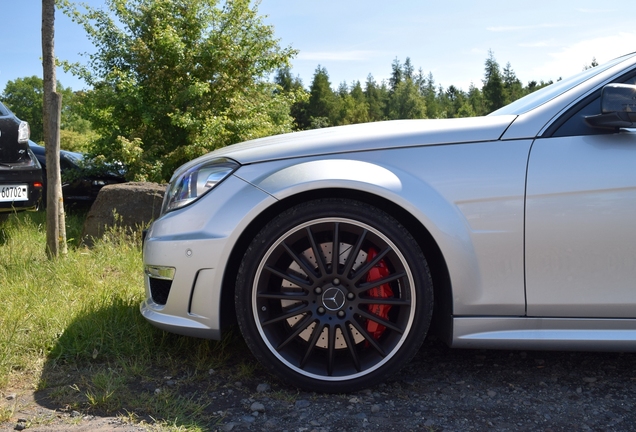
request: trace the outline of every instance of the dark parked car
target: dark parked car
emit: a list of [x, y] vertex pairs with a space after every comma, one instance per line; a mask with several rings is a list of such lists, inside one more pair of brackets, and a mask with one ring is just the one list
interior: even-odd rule
[[28, 123], [20, 120], [0, 102], [0, 220], [5, 219], [12, 211], [37, 210], [43, 188], [41, 167], [38, 161], [29, 148], [28, 143], [30, 132]]
[[[120, 170], [110, 168], [98, 169], [84, 164], [84, 154], [62, 150], [60, 152], [60, 166], [62, 178], [62, 187], [63, 197], [65, 202], [82, 202], [93, 203], [102, 187], [111, 184], [123, 183], [125, 180]], [[46, 168], [45, 147], [39, 145], [29, 140], [29, 147], [35, 155], [43, 168], [44, 181], [46, 182]]]

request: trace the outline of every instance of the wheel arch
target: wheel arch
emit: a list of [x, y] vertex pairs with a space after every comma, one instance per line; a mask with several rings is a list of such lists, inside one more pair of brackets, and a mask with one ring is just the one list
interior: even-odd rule
[[328, 188], [306, 191], [292, 195], [278, 201], [254, 218], [242, 233], [236, 242], [227, 263], [224, 273], [221, 295], [221, 324], [222, 328], [236, 322], [236, 313], [234, 303], [235, 283], [241, 261], [250, 243], [261, 229], [277, 215], [300, 203], [318, 199], [331, 198], [338, 198], [356, 200], [382, 209], [401, 223], [413, 236], [422, 250], [427, 260], [433, 281], [434, 295], [434, 311], [429, 334], [434, 334], [449, 343], [452, 337], [452, 291], [449, 271], [444, 257], [437, 243], [426, 227], [414, 216], [400, 205], [384, 197], [360, 190], [343, 188]]

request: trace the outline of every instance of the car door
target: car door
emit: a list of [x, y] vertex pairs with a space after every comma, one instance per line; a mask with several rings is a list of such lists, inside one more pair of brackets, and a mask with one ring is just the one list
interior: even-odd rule
[[552, 127], [545, 136], [534, 141], [529, 158], [527, 177], [525, 243], [527, 315], [545, 317], [636, 317], [636, 130], [623, 129], [619, 131], [590, 128], [584, 120], [585, 115], [600, 114], [600, 91], [580, 103]]

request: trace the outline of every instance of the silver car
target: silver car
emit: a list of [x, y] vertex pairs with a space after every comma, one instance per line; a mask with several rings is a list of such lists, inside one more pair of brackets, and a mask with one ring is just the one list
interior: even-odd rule
[[225, 325], [236, 322], [253, 354], [272, 373], [294, 385], [315, 391], [342, 392], [373, 385], [399, 370], [417, 352], [427, 334], [434, 334], [453, 347], [598, 350], [636, 350], [636, 129], [636, 74], [636, 54], [630, 54], [553, 84], [484, 117], [441, 120], [404, 120], [345, 126], [263, 138], [214, 151], [177, 169], [168, 186], [161, 217], [152, 224], [144, 243], [146, 297], [140, 311], [151, 324], [171, 332], [218, 340]]

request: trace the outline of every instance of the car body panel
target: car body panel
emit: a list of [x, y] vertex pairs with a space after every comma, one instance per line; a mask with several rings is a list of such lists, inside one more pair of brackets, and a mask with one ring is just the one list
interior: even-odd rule
[[240, 234], [253, 218], [275, 202], [274, 198], [237, 177], [230, 177], [219, 186], [214, 196], [210, 195], [203, 205], [191, 206], [169, 213], [151, 225], [144, 239], [144, 262], [159, 266], [165, 266], [177, 268], [172, 283], [175, 288], [171, 290], [166, 305], [158, 305], [152, 301], [148, 275], [145, 279], [147, 300], [141, 307], [143, 315], [158, 326], [182, 334], [217, 339], [221, 337], [220, 289], [222, 285], [224, 267]]
[[626, 319], [553, 318], [487, 317], [455, 317], [453, 321], [453, 339], [450, 345], [455, 348], [523, 349], [546, 350], [567, 350], [622, 351], [631, 352], [636, 351], [636, 320]]
[[[299, 159], [270, 162], [271, 169], [263, 165], [242, 167], [236, 174], [280, 200], [311, 189], [345, 188], [380, 196], [393, 202], [413, 214], [430, 232], [447, 259], [454, 289], [454, 314], [488, 314], [525, 315], [525, 302], [523, 280], [523, 197], [525, 186], [525, 169], [531, 140], [509, 142], [494, 141], [489, 143], [428, 146], [397, 150], [384, 150], [355, 153], [355, 160], [345, 160], [336, 154], [318, 159]], [[485, 173], [497, 173], [489, 177]]]
[[384, 149], [469, 142], [486, 142], [499, 139], [516, 117], [512, 115], [504, 115], [491, 117], [432, 120], [399, 120], [359, 124], [298, 132], [257, 139], [223, 148], [186, 164], [181, 169], [194, 165], [203, 158], [218, 157], [228, 157], [242, 164], [246, 164], [281, 159]]
[[636, 131], [623, 131], [616, 134], [538, 139], [533, 146], [529, 163], [528, 178], [526, 229], [526, 249], [528, 316], [590, 317], [613, 317], [636, 318], [636, 197]]

